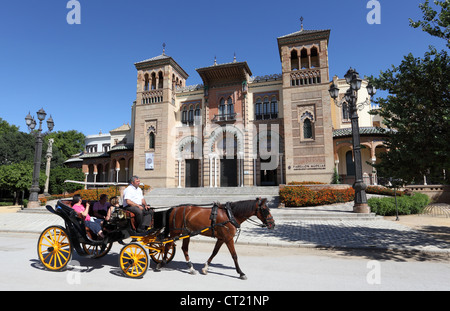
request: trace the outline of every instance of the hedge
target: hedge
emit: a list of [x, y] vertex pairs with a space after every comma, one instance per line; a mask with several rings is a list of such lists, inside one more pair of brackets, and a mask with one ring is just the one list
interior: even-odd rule
[[[366, 193], [373, 194], [385, 195], [394, 196], [394, 190], [392, 189], [381, 186], [367, 186], [366, 190], [365, 191]], [[397, 196], [402, 196], [406, 193], [403, 191], [402, 191], [397, 190], [396, 192]]]
[[97, 189], [84, 189], [75, 191], [74, 194], [76, 194], [80, 195], [83, 200], [94, 201], [99, 200], [102, 194], [106, 194], [107, 195], [109, 199], [113, 197], [121, 195], [120, 194], [119, 189], [114, 186], [110, 186], [112, 187]]
[[354, 188], [349, 188], [344, 190], [340, 190], [329, 188], [318, 190], [312, 190], [307, 187], [301, 186], [292, 187], [286, 186], [280, 190], [279, 194], [281, 203], [284, 203], [286, 207], [296, 207], [313, 206], [329, 204], [338, 203], [348, 202], [354, 200]]
[[[430, 199], [427, 195], [420, 193], [415, 193], [411, 196], [406, 196], [397, 197], [398, 215], [404, 215], [417, 214], [421, 213], [426, 206], [430, 203]], [[382, 216], [392, 216], [396, 215], [395, 197], [386, 197], [384, 198], [369, 198], [368, 203], [372, 212]]]

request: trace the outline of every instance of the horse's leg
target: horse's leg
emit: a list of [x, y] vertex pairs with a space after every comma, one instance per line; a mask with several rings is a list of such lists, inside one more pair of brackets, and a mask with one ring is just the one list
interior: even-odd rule
[[191, 261], [189, 256], [188, 251], [189, 246], [190, 238], [187, 238], [183, 240], [182, 249], [187, 264], [189, 269], [189, 273], [194, 275], [196, 272], [193, 267], [193, 265]]
[[167, 263], [167, 257], [169, 246], [171, 243], [164, 245], [164, 249], [163, 258], [161, 262], [156, 265], [155, 271], [160, 272], [162, 267], [164, 267]]
[[202, 273], [206, 275], [208, 273], [208, 269], [209, 265], [214, 257], [216, 256], [220, 248], [223, 244], [224, 242], [221, 240], [217, 240], [217, 241], [214, 248], [213, 252], [208, 260], [205, 264], [204, 268], [202, 269]]
[[246, 275], [242, 272], [239, 266], [238, 261], [237, 254], [235, 250], [234, 243], [233, 239], [230, 239], [226, 244], [234, 261], [237, 273], [240, 275], [240, 279], [245, 280], [247, 279]]

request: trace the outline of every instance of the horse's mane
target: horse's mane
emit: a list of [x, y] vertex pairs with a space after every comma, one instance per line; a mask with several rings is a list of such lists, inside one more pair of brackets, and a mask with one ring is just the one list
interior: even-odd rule
[[231, 209], [235, 217], [244, 217], [248, 216], [254, 211], [257, 200], [245, 200], [241, 201], [231, 202]]

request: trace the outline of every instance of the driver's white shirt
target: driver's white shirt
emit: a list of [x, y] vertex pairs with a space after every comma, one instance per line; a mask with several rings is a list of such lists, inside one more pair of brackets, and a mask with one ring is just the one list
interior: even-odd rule
[[126, 202], [127, 199], [139, 205], [142, 205], [143, 193], [140, 187], [137, 187], [137, 188], [132, 185], [130, 185], [124, 190], [123, 201], [123, 207], [128, 206], [128, 204]]

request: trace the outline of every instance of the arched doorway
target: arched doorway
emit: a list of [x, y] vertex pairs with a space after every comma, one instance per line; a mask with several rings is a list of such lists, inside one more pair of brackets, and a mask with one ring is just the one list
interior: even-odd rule
[[[214, 182], [219, 177], [220, 183], [220, 187], [232, 187], [243, 186], [243, 175], [244, 177], [243, 167], [244, 160], [243, 158], [244, 152], [243, 134], [237, 127], [230, 125], [217, 127], [212, 133], [208, 141], [208, 148], [207, 150], [211, 152], [210, 157], [213, 161], [215, 165], [212, 165], [210, 160], [210, 179], [214, 174]], [[219, 159], [219, 171], [216, 170], [216, 159]]]

